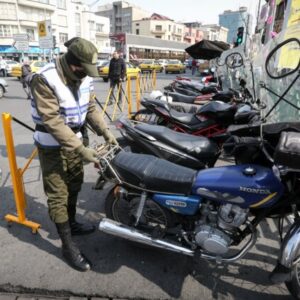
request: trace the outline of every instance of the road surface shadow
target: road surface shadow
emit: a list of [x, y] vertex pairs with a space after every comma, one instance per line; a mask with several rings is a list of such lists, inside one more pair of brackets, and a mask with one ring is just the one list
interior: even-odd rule
[[[17, 144], [19, 145], [15, 145], [15, 153], [17, 157], [28, 158], [29, 158], [35, 148], [36, 147], [32, 144]], [[7, 150], [6, 145], [0, 145], [0, 155], [3, 157], [7, 157]], [[38, 159], [38, 155], [33, 159]]]

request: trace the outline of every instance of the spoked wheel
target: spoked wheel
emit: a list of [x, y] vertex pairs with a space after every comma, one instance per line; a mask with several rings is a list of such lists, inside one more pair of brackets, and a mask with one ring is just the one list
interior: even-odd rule
[[[126, 225], [131, 226], [135, 223], [135, 215], [138, 208], [140, 201], [140, 197], [137, 195], [133, 195], [131, 199], [123, 199], [121, 200], [115, 197], [113, 189], [108, 195], [105, 201], [105, 208], [106, 216], [109, 218]], [[142, 215], [140, 219], [139, 226], [148, 231], [151, 232], [158, 229], [161, 233], [165, 231], [168, 227], [171, 227], [172, 221], [171, 217], [170, 212], [161, 207], [155, 202], [149, 198], [146, 201], [144, 209]]]
[[291, 273], [291, 280], [287, 282], [285, 282], [288, 289], [292, 295], [295, 299], [300, 299], [300, 260], [298, 263], [293, 266]]

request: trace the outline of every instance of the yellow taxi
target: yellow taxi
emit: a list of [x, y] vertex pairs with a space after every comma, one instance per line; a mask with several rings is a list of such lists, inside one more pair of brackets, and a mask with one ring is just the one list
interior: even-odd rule
[[[133, 77], [135, 78], [141, 73], [141, 69], [138, 67], [133, 66], [131, 63], [127, 62], [126, 63], [127, 76]], [[103, 80], [104, 82], [108, 82], [109, 64], [109, 62], [107, 62], [102, 65], [98, 67], [98, 72], [100, 77], [104, 79]]]
[[169, 60], [166, 65], [165, 68], [165, 72], [166, 74], [171, 73], [185, 73], [186, 71], [186, 66], [183, 64], [178, 60]]
[[142, 72], [147, 72], [155, 70], [157, 72], [161, 72], [163, 71], [163, 67], [159, 62], [151, 60], [144, 60], [146, 61], [142, 61], [142, 62], [139, 66]]
[[[35, 61], [30, 64], [31, 70], [34, 73], [38, 72], [41, 68], [45, 66], [48, 63], [45, 61]], [[22, 65], [19, 65], [12, 67], [12, 72], [11, 70], [10, 76], [14, 77], [18, 77], [20, 79], [22, 75], [22, 70], [21, 72]]]

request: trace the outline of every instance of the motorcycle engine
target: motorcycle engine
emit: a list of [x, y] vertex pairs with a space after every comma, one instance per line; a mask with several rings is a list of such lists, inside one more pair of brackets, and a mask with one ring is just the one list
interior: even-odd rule
[[[248, 214], [249, 209], [244, 209], [232, 204], [226, 204], [219, 207], [218, 211], [206, 208], [204, 210], [205, 215], [202, 217], [202, 221], [198, 223], [195, 229], [195, 240], [198, 246], [199, 246], [208, 252], [217, 255], [222, 255], [228, 252], [232, 240], [231, 236], [235, 233], [236, 229], [242, 225], [246, 221]], [[205, 223], [203, 221], [205, 217]]]

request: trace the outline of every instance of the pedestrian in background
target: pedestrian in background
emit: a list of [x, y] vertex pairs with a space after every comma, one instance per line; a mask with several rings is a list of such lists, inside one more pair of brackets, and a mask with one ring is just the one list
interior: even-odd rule
[[3, 77], [7, 77], [7, 64], [5, 60], [1, 57], [0, 58], [0, 73], [1, 73]]
[[194, 58], [192, 61], [192, 75], [194, 75], [197, 69], [197, 62]]
[[116, 140], [110, 131], [95, 103], [93, 92], [93, 82], [92, 77], [98, 77], [97, 62], [97, 49], [90, 41], [80, 38], [73, 38], [65, 43], [68, 52], [56, 59], [55, 63], [49, 63], [37, 74], [33, 76], [31, 83], [31, 89], [33, 97], [32, 104], [32, 118], [36, 125], [34, 139], [38, 150], [43, 179], [44, 190], [48, 198], [48, 207], [50, 218], [55, 224], [62, 243], [62, 250], [63, 256], [70, 265], [77, 270], [84, 271], [91, 269], [91, 264], [81, 252], [72, 239], [72, 235], [81, 235], [93, 232], [96, 228], [91, 224], [78, 222], [76, 218], [76, 207], [78, 195], [83, 181], [83, 161], [98, 163], [97, 152], [93, 149], [85, 147], [82, 140], [82, 127], [86, 121], [98, 135], [102, 135], [108, 144], [117, 144]]
[[27, 99], [31, 99], [31, 92], [29, 83], [31, 79], [32, 73], [32, 71], [28, 60], [24, 60], [21, 69], [21, 82], [24, 90], [27, 96]]
[[[108, 77], [110, 81], [110, 86], [112, 89], [108, 105], [111, 105], [113, 102], [113, 98], [117, 99], [114, 93], [116, 87], [118, 91], [119, 89], [119, 85], [125, 80], [126, 72], [126, 64], [123, 58], [120, 57], [119, 52], [115, 51], [109, 65], [109, 72]], [[122, 92], [120, 88], [119, 99], [120, 102], [122, 99]]]

